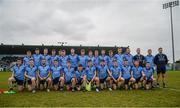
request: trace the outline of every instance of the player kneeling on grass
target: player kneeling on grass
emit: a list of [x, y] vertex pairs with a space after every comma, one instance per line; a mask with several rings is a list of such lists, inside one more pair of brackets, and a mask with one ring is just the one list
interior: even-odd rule
[[111, 75], [111, 80], [110, 84], [113, 88], [115, 91], [117, 89], [117, 85], [119, 89], [124, 82], [124, 80], [121, 76], [121, 68], [119, 67], [118, 66], [117, 60], [113, 60], [113, 65], [110, 69]]
[[29, 60], [29, 65], [26, 66], [25, 71], [25, 77], [29, 79], [27, 80], [28, 84], [28, 91], [32, 91], [32, 93], [33, 93], [37, 92], [35, 91], [36, 83], [36, 74], [38, 69], [37, 68], [34, 64], [34, 60], [32, 59]]
[[81, 87], [84, 91], [85, 89], [86, 79], [85, 70], [84, 72], [82, 64], [79, 64], [76, 72], [75, 73], [76, 83], [76, 87], [79, 92], [81, 89]]
[[12, 91], [13, 89], [13, 83], [15, 83], [16, 82], [18, 86], [16, 87], [18, 87], [18, 91], [23, 91], [24, 87], [23, 88], [24, 78], [25, 68], [23, 64], [22, 66], [22, 62], [21, 58], [18, 58], [16, 62], [16, 65], [13, 66], [12, 71], [12, 76], [8, 79], [8, 83], [10, 88], [9, 91]]
[[140, 65], [139, 67], [139, 62], [137, 59], [135, 62], [134, 60], [134, 65], [131, 69], [131, 73], [132, 79], [134, 86], [135, 89], [139, 89], [137, 88], [141, 87], [144, 75], [143, 69]]
[[128, 65], [128, 60], [126, 59], [124, 59], [124, 63], [121, 70], [122, 74], [122, 76], [124, 79], [124, 86], [127, 91], [129, 87], [130, 91], [132, 89], [133, 79], [131, 76], [131, 66]]
[[50, 73], [50, 67], [46, 65], [46, 60], [43, 58], [41, 61], [41, 66], [38, 67], [38, 75], [39, 79], [40, 89], [43, 90], [45, 88], [47, 88], [47, 92], [50, 92], [51, 83], [52, 81], [50, 75], [51, 71]]
[[111, 88], [113, 87], [110, 87], [110, 83], [111, 77], [110, 78], [111, 74], [107, 66], [106, 64], [105, 66], [105, 61], [103, 58], [100, 63], [100, 67], [99, 65], [97, 69], [98, 73], [99, 79], [100, 80], [101, 90], [105, 88], [104, 85], [106, 84], [108, 87], [110, 92], [111, 91], [113, 90]]
[[62, 72], [62, 67], [58, 65], [58, 61], [56, 58], [53, 62], [53, 65], [51, 66], [51, 70], [53, 82], [53, 87], [55, 91], [56, 89], [56, 92], [59, 88], [59, 86], [61, 91], [62, 91], [64, 86], [64, 76]]
[[74, 73], [75, 73], [74, 70], [75, 69], [71, 67], [71, 62], [69, 59], [67, 62], [67, 67], [64, 68], [65, 82], [67, 91], [68, 89], [69, 91], [71, 87], [72, 88], [72, 92], [76, 91], [75, 90], [76, 81]]
[[94, 67], [91, 60], [88, 60], [88, 65], [85, 70], [86, 74], [86, 83], [90, 84], [89, 83], [91, 84], [95, 82], [96, 86], [96, 92], [99, 92], [99, 78], [97, 76], [96, 69], [95, 65]]
[[148, 90], [148, 89], [152, 89], [151, 88], [156, 86], [156, 82], [154, 76], [153, 78], [154, 69], [151, 67], [149, 62], [147, 62], [146, 65], [147, 66], [143, 68], [143, 71], [145, 75], [143, 83], [145, 88]]

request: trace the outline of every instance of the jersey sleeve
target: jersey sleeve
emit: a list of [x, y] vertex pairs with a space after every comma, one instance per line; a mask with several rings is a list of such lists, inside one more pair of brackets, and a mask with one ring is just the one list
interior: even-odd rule
[[165, 54], [166, 64], [168, 63], [168, 59], [166, 55]]
[[154, 58], [154, 64], [158, 65], [157, 64], [157, 57], [158, 59], [157, 55], [158, 56], [157, 54]]

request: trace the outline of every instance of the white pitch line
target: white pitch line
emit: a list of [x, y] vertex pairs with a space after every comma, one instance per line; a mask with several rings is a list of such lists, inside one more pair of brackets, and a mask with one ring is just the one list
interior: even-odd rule
[[175, 91], [180, 92], [180, 90], [179, 89], [167, 88], [162, 88], [164, 89], [171, 90]]

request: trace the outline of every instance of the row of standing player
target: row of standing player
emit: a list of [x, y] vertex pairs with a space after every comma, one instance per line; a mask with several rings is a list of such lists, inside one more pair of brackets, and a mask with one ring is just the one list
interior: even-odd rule
[[[51, 72], [50, 74], [50, 69], [47, 64], [46, 58], [41, 58], [41, 66], [38, 67], [39, 73], [37, 77], [36, 74], [33, 75], [33, 69], [30, 65], [30, 63], [34, 65], [35, 58], [29, 59], [28, 65], [25, 66], [30, 68], [25, 68], [25, 75], [28, 79], [28, 88], [34, 92], [37, 81], [35, 80], [39, 79], [38, 83], [43, 84], [46, 80], [48, 83], [48, 87], [47, 91], [51, 90], [49, 89], [51, 84], [51, 79], [48, 75], [52, 74], [53, 84], [56, 91], [58, 88], [58, 82], [60, 85], [60, 90], [64, 89], [63, 88], [64, 82], [68, 85], [71, 84], [72, 86], [72, 90], [73, 92], [75, 86], [77, 82], [78, 84], [78, 90], [80, 90], [80, 86], [79, 85], [83, 85], [82, 87], [84, 88], [84, 84], [91, 81], [96, 82], [96, 87], [97, 85], [96, 91], [99, 91], [99, 82], [101, 83], [105, 81], [108, 81], [109, 91], [112, 87], [112, 83], [117, 83], [118, 87], [119, 87], [118, 81], [119, 82], [124, 83], [126, 90], [129, 82], [133, 82], [137, 84], [140, 80], [142, 82], [145, 77], [145, 70], [149, 69], [150, 69], [148, 74], [146, 74], [146, 79], [153, 81], [154, 81], [154, 78], [152, 77], [147, 78], [148, 75], [153, 76], [153, 72], [152, 63], [154, 60], [154, 58], [152, 62], [147, 61], [146, 60], [147, 68], [148, 69], [144, 68], [144, 69], [140, 66], [142, 66], [141, 61], [140, 59], [144, 57], [140, 54], [140, 49], [137, 49], [137, 55], [132, 58], [135, 60], [133, 60], [135, 65], [131, 68], [132, 64], [129, 65], [129, 60], [125, 58], [126, 59], [123, 59], [124, 63], [120, 64], [122, 65], [120, 66], [117, 58], [112, 60], [112, 64], [110, 68], [106, 65], [107, 63], [105, 59], [101, 59], [100, 61], [101, 61], [100, 65], [99, 65], [95, 67], [92, 59], [89, 59], [87, 64], [88, 66], [87, 67], [83, 67], [83, 63], [78, 63], [80, 64], [76, 70], [74, 70], [73, 63], [71, 59], [66, 61], [66, 66], [59, 66], [58, 59], [56, 59], [52, 60]], [[22, 85], [23, 81], [23, 74], [21, 77], [22, 79], [20, 80], [16, 77], [12, 76], [9, 80], [9, 84], [12, 90], [12, 83], [13, 81], [17, 81], [18, 85]], [[12, 73], [16, 73], [13, 71], [19, 71], [17, 70], [21, 68], [14, 68]], [[130, 52], [129, 47], [126, 51], [126, 54], [130, 54]], [[46, 48], [43, 52], [47, 55], [48, 51]], [[81, 55], [85, 55], [84, 50], [81, 50]], [[103, 57], [104, 54], [105, 56], [105, 52], [103, 49], [101, 52]], [[80, 72], [77, 71], [82, 71], [84, 68], [86, 74], [83, 72], [78, 73]], [[64, 75], [60, 74], [61, 69], [62, 71], [63, 69]], [[129, 79], [127, 72], [125, 71], [129, 71], [130, 78]], [[37, 56], [38, 50], [39, 49], [35, 49], [36, 54]], [[73, 71], [74, 71], [75, 75], [71, 75], [68, 73], [73, 73]], [[121, 49], [119, 47], [118, 51], [118, 55]], [[110, 51], [110, 56], [112, 56], [112, 51]], [[66, 67], [70, 66], [67, 64], [71, 64], [72, 65], [68, 68]], [[70, 53], [74, 52], [72, 48]], [[148, 50], [149, 54], [152, 50]], [[142, 56], [138, 58], [137, 56], [138, 55]], [[127, 67], [124, 65], [130, 66], [126, 68], [123, 67]], [[114, 90], [117, 87], [113, 86]], [[66, 52], [63, 49], [62, 52]], [[23, 87], [21, 87], [20, 89], [21, 91]], [[24, 60], [27, 58], [25, 56]], [[34, 69], [35, 72], [37, 70], [35, 69]], [[137, 88], [137, 85], [134, 87]], [[36, 77], [31, 77], [34, 76], [35, 75]], [[55, 53], [51, 53], [54, 54], [55, 56]], [[29, 55], [28, 52], [27, 55]], [[22, 70], [23, 72], [23, 67]], [[83, 77], [85, 76], [86, 78]]]
[[118, 53], [114, 55], [112, 50], [109, 50], [109, 55], [105, 55], [106, 51], [105, 50], [101, 50], [101, 54], [100, 56], [98, 50], [95, 50], [94, 52], [94, 56], [92, 50], [90, 50], [88, 51], [88, 55], [85, 55], [85, 50], [81, 48], [80, 55], [75, 54], [75, 50], [73, 49], [71, 49], [71, 53], [70, 55], [66, 55], [66, 51], [65, 50], [61, 50], [59, 51], [59, 55], [56, 55], [56, 50], [53, 49], [52, 51], [52, 55], [48, 55], [48, 50], [46, 47], [43, 54], [40, 54], [40, 50], [38, 49], [35, 50], [35, 54], [33, 54], [32, 56], [31, 51], [27, 51], [27, 55], [23, 58], [23, 63], [24, 65], [28, 65], [29, 62], [28, 62], [30, 58], [33, 58], [36, 66], [39, 66], [40, 64], [41, 59], [46, 59], [46, 65], [50, 65], [53, 64], [54, 59], [57, 59], [60, 65], [64, 67], [66, 67], [66, 62], [69, 60], [71, 60], [72, 64], [72, 67], [76, 67], [79, 65], [77, 64], [82, 64], [84, 68], [86, 67], [87, 63], [88, 60], [92, 60], [92, 61], [95, 66], [99, 65], [100, 61], [101, 60], [105, 60], [105, 61], [109, 68], [110, 67], [112, 66], [112, 62], [115, 58], [117, 61], [119, 66], [122, 66], [123, 60], [123, 59], [127, 59], [129, 64], [129, 65], [133, 66], [133, 61], [135, 60], [139, 60], [140, 64], [140, 66], [144, 66], [145, 62], [149, 62], [151, 65], [151, 67], [154, 67], [154, 57], [152, 54], [152, 50], [150, 49], [148, 50], [148, 54], [147, 56], [143, 56], [140, 52], [140, 48], [137, 49], [137, 54], [134, 56], [130, 54], [130, 49], [128, 48], [127, 47], [126, 52], [127, 53], [123, 54], [122, 48], [118, 48]]

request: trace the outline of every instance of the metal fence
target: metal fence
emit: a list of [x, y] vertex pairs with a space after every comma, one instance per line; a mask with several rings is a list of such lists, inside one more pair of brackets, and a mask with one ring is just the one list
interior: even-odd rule
[[[167, 70], [173, 70], [173, 66], [172, 63], [170, 63], [166, 66]], [[175, 70], [180, 70], [180, 63], [175, 63]]]

